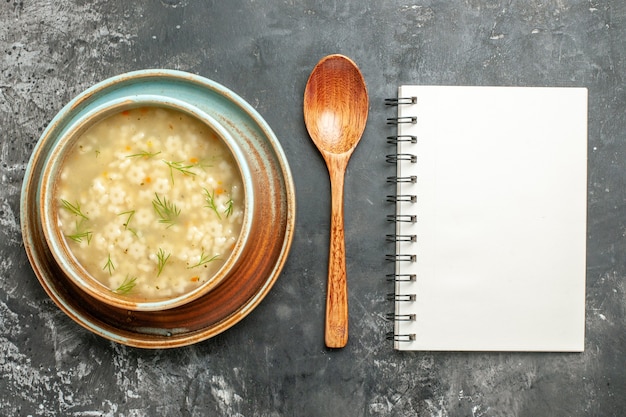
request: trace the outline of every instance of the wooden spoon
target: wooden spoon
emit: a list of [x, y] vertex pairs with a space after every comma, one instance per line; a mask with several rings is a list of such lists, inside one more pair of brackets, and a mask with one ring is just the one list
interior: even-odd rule
[[343, 200], [345, 171], [351, 154], [360, 140], [366, 124], [368, 113], [368, 95], [363, 76], [354, 62], [343, 55], [329, 55], [321, 60], [314, 68], [308, 80], [304, 95], [304, 119], [309, 134], [325, 160], [329, 172], [331, 185], [331, 223], [325, 330], [325, 343], [328, 348], [341, 348], [346, 345], [348, 337], [348, 307], [346, 273]]

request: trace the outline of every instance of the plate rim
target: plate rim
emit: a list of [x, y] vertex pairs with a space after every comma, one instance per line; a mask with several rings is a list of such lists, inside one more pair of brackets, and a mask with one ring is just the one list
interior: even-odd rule
[[[187, 346], [213, 337], [234, 326], [254, 310], [267, 295], [282, 272], [290, 251], [294, 235], [296, 211], [295, 186], [287, 158], [281, 145], [273, 131], [264, 119], [248, 102], [228, 88], [208, 78], [178, 70], [158, 69], [146, 69], [119, 74], [97, 83], [80, 93], [64, 106], [52, 119], [38, 140], [27, 165], [24, 176], [20, 198], [20, 214], [23, 242], [31, 266], [38, 280], [47, 294], [58, 307], [74, 321], [91, 332], [117, 343], [134, 347], [157, 349]], [[44, 141], [54, 130], [64, 117], [99, 93], [105, 94], [109, 90], [115, 90], [125, 83], [134, 81], [149, 82], [151, 78], [158, 81], [192, 83], [209, 103], [218, 100], [218, 96], [225, 100], [234, 112], [251, 120], [262, 134], [263, 144], [262, 148], [275, 159], [275, 168], [281, 175], [281, 190], [285, 199], [285, 210], [281, 214], [284, 221], [284, 237], [276, 246], [276, 258], [262, 283], [255, 290], [253, 296], [239, 304], [235, 311], [216, 322], [198, 330], [173, 334], [164, 329], [161, 335], [150, 332], [133, 332], [107, 324], [107, 328], [99, 321], [69, 303], [67, 299], [50, 283], [55, 279], [48, 276], [42, 254], [33, 240], [32, 216], [29, 212], [30, 197], [38, 183], [34, 166], [40, 159], [48, 156], [43, 151]], [[228, 116], [216, 109], [213, 115], [228, 121]], [[35, 196], [40, 192], [35, 190]]]

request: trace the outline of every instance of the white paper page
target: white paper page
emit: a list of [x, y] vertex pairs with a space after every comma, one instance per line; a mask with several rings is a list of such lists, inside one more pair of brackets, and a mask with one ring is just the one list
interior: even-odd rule
[[397, 192], [417, 196], [417, 203], [398, 203], [397, 214], [416, 214], [416, 223], [399, 223], [399, 234], [416, 234], [416, 243], [398, 243], [397, 252], [416, 254], [415, 262], [399, 262], [397, 272], [401, 274], [416, 274], [415, 282], [397, 283], [396, 294], [416, 294], [415, 302], [396, 302], [396, 314], [415, 314], [415, 321], [397, 321], [396, 335], [415, 334], [415, 341], [395, 343], [395, 348], [405, 350], [554, 351], [582, 351], [584, 347], [585, 303], [587, 162], [587, 89], [578, 88], [471, 87], [404, 86], [399, 89], [399, 97], [417, 96], [416, 105], [399, 105], [399, 116], [416, 115], [417, 124], [400, 124], [399, 133], [417, 135], [417, 144], [401, 144], [399, 152], [417, 155], [417, 163], [399, 162], [398, 176], [416, 175], [416, 184], [402, 184]]

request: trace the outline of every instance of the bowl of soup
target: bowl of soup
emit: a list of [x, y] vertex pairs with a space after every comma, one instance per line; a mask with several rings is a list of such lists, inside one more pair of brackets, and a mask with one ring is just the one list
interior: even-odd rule
[[53, 120], [52, 125], [62, 123], [64, 128], [45, 138], [49, 146], [38, 179], [38, 223], [51, 259], [70, 284], [102, 304], [130, 310], [147, 311], [166, 310], [192, 302], [216, 287], [236, 269], [241, 273], [255, 236], [255, 197], [267, 184], [257, 182], [250, 168], [256, 165], [253, 152], [244, 152], [245, 145], [233, 130], [201, 108], [195, 100], [170, 94], [145, 93], [137, 86], [127, 92], [115, 91], [115, 82], [106, 89], [116, 92], [81, 108], [93, 96], [88, 92], [83, 94], [60, 120]]
[[240, 146], [213, 118], [183, 101], [154, 97], [137, 96], [131, 101], [113, 101], [79, 117], [58, 141], [42, 174], [42, 223], [45, 237], [55, 259], [70, 280], [93, 297], [108, 304], [139, 310], [158, 310], [172, 308], [196, 299], [220, 283], [239, 258], [249, 236], [254, 210], [248, 202], [254, 200], [250, 171]]
[[220, 333], [242, 320], [265, 298], [280, 274], [291, 247], [295, 223], [295, 190], [287, 158], [270, 126], [252, 106], [227, 87], [198, 75], [174, 70], [150, 69], [121, 74], [101, 81], [76, 96], [54, 116], [35, 145], [25, 171], [20, 202], [20, 218], [24, 248], [36, 277], [47, 294], [70, 318], [92, 332], [119, 343], [146, 348], [167, 348], [192, 344]]

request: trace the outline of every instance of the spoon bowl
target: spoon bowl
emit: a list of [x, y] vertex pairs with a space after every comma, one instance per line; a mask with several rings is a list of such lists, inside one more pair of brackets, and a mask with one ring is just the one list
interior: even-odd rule
[[308, 80], [304, 95], [304, 121], [310, 136], [325, 160], [329, 173], [331, 185], [331, 225], [325, 327], [325, 343], [328, 348], [341, 348], [346, 345], [348, 337], [348, 313], [343, 200], [345, 173], [349, 159], [361, 138], [367, 121], [369, 102], [367, 90], [363, 76], [355, 63], [343, 55], [336, 54], [324, 57], [314, 68]]

